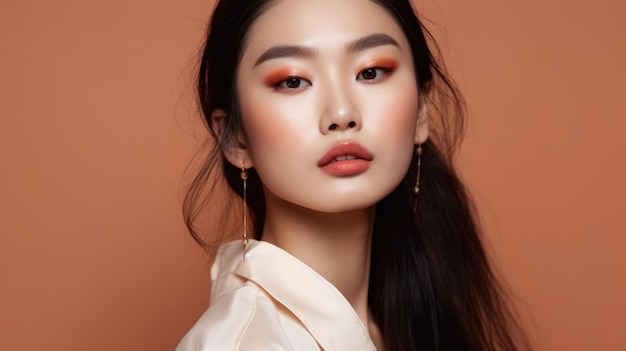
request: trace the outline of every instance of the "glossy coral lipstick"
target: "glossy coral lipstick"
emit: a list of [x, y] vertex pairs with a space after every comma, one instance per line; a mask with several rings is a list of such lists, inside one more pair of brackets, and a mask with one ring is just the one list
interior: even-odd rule
[[318, 166], [325, 172], [334, 176], [353, 176], [364, 172], [368, 169], [373, 158], [369, 151], [354, 141], [344, 141], [335, 144], [326, 152], [318, 162]]

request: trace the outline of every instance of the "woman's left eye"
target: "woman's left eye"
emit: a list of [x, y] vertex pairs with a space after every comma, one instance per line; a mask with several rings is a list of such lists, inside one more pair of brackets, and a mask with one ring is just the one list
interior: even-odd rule
[[389, 70], [384, 68], [378, 67], [371, 67], [363, 70], [357, 75], [357, 80], [365, 80], [369, 81], [381, 79], [383, 77], [389, 72]]

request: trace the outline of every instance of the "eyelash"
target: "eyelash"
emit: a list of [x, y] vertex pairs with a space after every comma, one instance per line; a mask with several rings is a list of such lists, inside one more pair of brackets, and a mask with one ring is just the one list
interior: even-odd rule
[[[302, 82], [303, 82], [307, 83], [310, 87], [311, 83], [309, 81], [303, 78], [296, 76], [290, 76], [280, 81], [273, 85], [275, 89], [289, 90], [293, 90], [302, 89], [303, 87], [301, 86]], [[295, 81], [299, 82], [297, 87], [290, 87], [286, 84], [288, 84]]]
[[[382, 79], [383, 79], [393, 71], [393, 68], [384, 67], [376, 66], [371, 66], [373, 67], [368, 67], [360, 71], [357, 75], [356, 79], [361, 81], [365, 81], [365, 84], [369, 84], [380, 81]], [[306, 86], [310, 86], [311, 82], [307, 79], [296, 76], [290, 76], [272, 85], [277, 90], [295, 91], [306, 88], [301, 84], [306, 83]], [[377, 73], [375, 78], [368, 79], [363, 76], [366, 71], [372, 71]], [[293, 87], [287, 85], [291, 83], [297, 83], [297, 86]]]
[[[392, 70], [392, 68], [390, 68], [374, 66], [375, 67], [370, 67], [366, 68], [359, 72], [357, 76], [357, 80], [372, 81], [372, 83], [375, 82], [379, 81], [387, 76]], [[363, 76], [366, 71], [381, 72], [381, 75], [377, 74], [375, 78], [368, 79]]]

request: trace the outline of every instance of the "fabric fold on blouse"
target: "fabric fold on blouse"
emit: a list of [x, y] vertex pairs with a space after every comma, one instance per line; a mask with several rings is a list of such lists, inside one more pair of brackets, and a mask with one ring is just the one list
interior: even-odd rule
[[248, 240], [244, 261], [241, 241], [232, 242], [221, 246], [211, 269], [212, 291], [210, 307], [180, 343], [175, 351], [208, 350], [366, 350], [376, 349], [360, 319], [350, 304], [336, 288], [315, 271], [279, 247], [263, 241]]

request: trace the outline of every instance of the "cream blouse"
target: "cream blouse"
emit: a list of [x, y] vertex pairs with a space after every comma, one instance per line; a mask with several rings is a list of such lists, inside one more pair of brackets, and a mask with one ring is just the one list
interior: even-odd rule
[[250, 240], [247, 246], [246, 258], [244, 262], [241, 242], [232, 242], [221, 246], [211, 269], [212, 289], [210, 306], [179, 344], [175, 351], [286, 350], [294, 351], [323, 350], [355, 351], [376, 350], [363, 324], [350, 304], [336, 288], [312, 269], [283, 250], [267, 242]]

